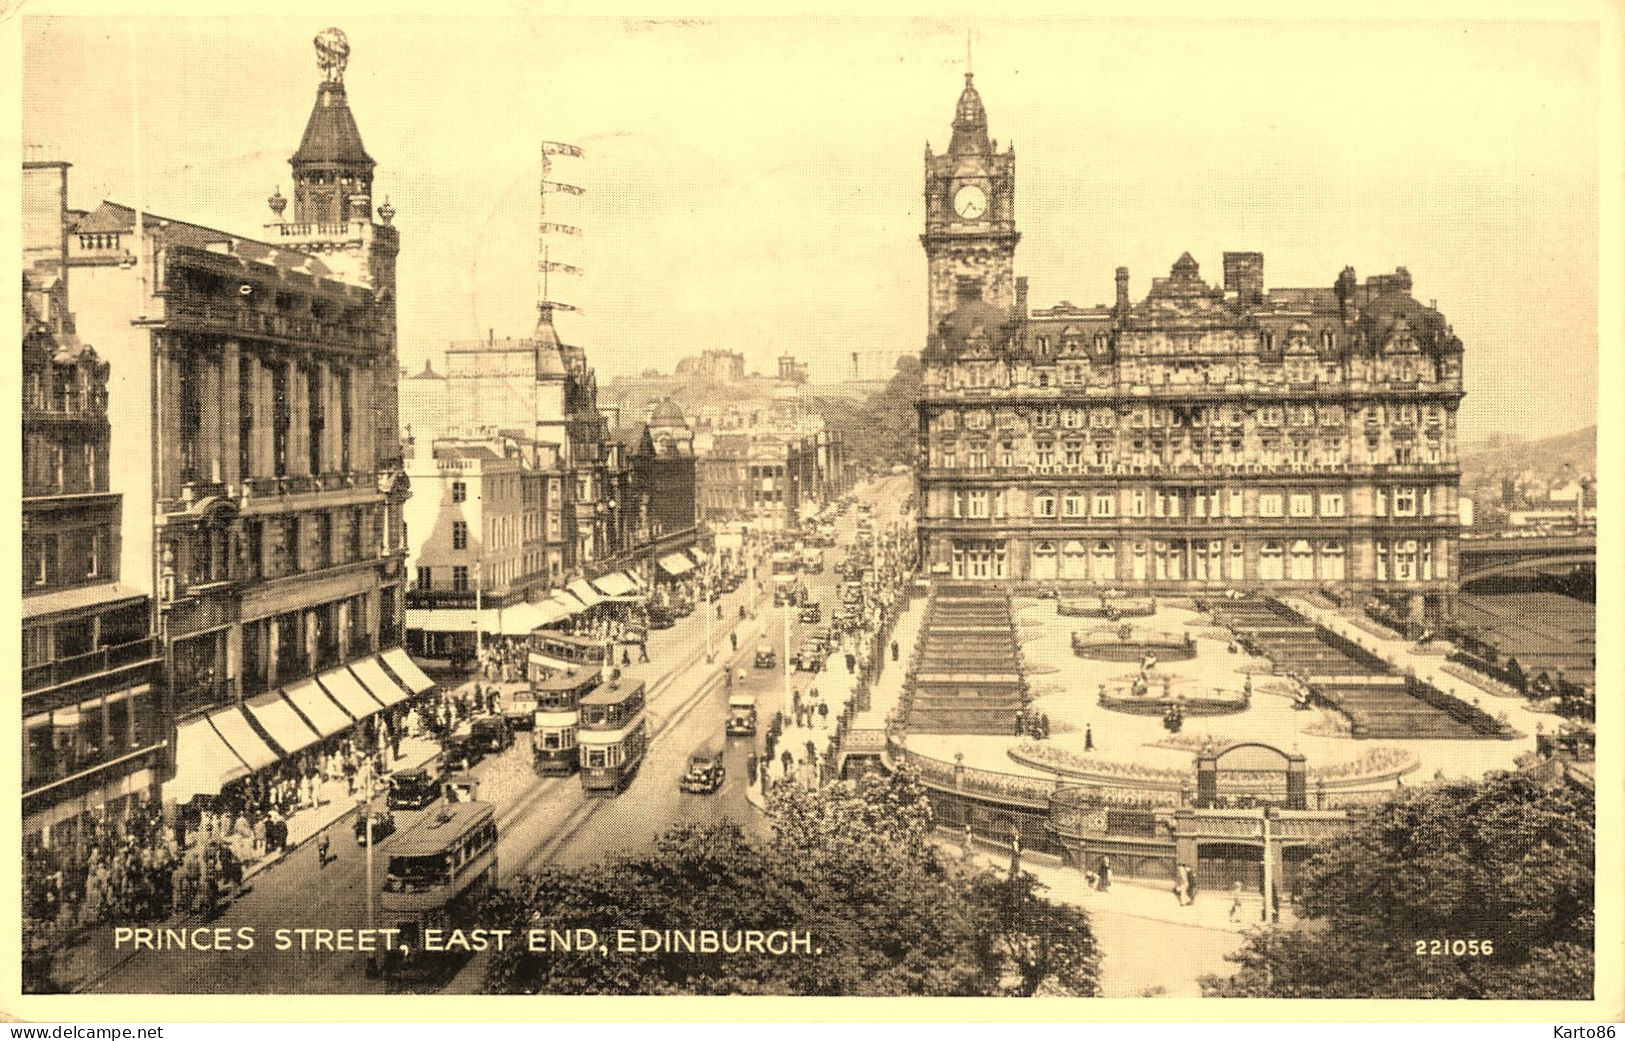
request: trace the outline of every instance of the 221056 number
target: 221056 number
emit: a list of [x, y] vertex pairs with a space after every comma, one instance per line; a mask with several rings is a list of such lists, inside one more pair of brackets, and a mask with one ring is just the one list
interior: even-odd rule
[[1493, 955], [1493, 941], [1476, 939], [1434, 939], [1414, 941], [1414, 955], [1419, 956], [1486, 956]]

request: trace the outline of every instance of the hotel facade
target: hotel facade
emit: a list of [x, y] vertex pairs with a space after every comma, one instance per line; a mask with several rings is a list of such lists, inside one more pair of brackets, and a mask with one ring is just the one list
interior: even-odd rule
[[1457, 408], [1462, 397], [1462, 344], [1439, 311], [1414, 299], [1407, 270], [1360, 279], [1347, 267], [1324, 287], [1266, 289], [1261, 253], [1225, 253], [1221, 283], [1209, 285], [1188, 253], [1135, 300], [1127, 268], [1117, 268], [1112, 305], [1029, 308], [1026, 278], [1015, 277], [1014, 152], [990, 141], [984, 105], [968, 74], [946, 152], [925, 154], [926, 251], [930, 278], [923, 396], [918, 402], [920, 551], [926, 567], [937, 578], [1082, 592], [1115, 588], [1188, 593], [1208, 589], [1330, 590], [1391, 598], [1415, 619], [1450, 615], [1456, 589], [1458, 517]]

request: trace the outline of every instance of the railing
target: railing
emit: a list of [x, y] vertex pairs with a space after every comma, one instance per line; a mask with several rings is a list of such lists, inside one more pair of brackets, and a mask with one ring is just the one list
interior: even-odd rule
[[22, 678], [24, 692], [31, 692], [59, 685], [80, 678], [148, 662], [159, 657], [158, 643], [154, 637], [144, 637], [130, 642], [100, 648], [86, 653], [24, 668]]
[[195, 302], [175, 297], [166, 304], [165, 320], [207, 324], [246, 334], [370, 349], [378, 344], [378, 337], [372, 329], [256, 310], [247, 306], [225, 306]]

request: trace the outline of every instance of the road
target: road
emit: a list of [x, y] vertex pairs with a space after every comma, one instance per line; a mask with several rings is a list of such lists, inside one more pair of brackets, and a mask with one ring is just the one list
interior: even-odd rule
[[[495, 803], [500, 831], [499, 867], [504, 879], [549, 862], [572, 867], [650, 846], [654, 838], [678, 823], [734, 819], [755, 830], [764, 827], [744, 796], [750, 741], [724, 737], [727, 698], [723, 669], [745, 670], [745, 688], [758, 694], [762, 724], [753, 746], [759, 749], [766, 721], [783, 705], [783, 669], [759, 670], [750, 666], [758, 640], [766, 635], [782, 658], [784, 608], [773, 608], [770, 593], [756, 605], [756, 616], [739, 620], [739, 604], [758, 597], [750, 581], [722, 599], [722, 622], [713, 621], [714, 661], [707, 662], [707, 629], [702, 608], [667, 630], [650, 633], [650, 663], [632, 665], [630, 675], [647, 683], [651, 748], [640, 771], [622, 795], [613, 799], [585, 797], [577, 777], [538, 777], [532, 770], [527, 739], [476, 766], [480, 800]], [[254, 878], [211, 927], [256, 929], [254, 948], [201, 952], [189, 949], [113, 953], [111, 935], [105, 936], [107, 968], [88, 984], [92, 991], [132, 993], [384, 993], [385, 982], [366, 977], [364, 952], [274, 950], [274, 929], [362, 927], [366, 921], [365, 862], [346, 817], [328, 831], [336, 859], [319, 868], [312, 842]], [[713, 796], [687, 795], [676, 788], [690, 755], [725, 748], [726, 784]], [[833, 564], [854, 534], [855, 512], [843, 518], [824, 573], [805, 577], [812, 596], [823, 604], [826, 621], [833, 604]], [[877, 525], [892, 519], [912, 487], [907, 476], [897, 474], [868, 487], [863, 498], [874, 503]], [[477, 989], [477, 961], [454, 984], [454, 989]], [[798, 648], [804, 627], [791, 618], [790, 646]], [[791, 674], [803, 689], [817, 681], [811, 674]], [[402, 831], [418, 816], [405, 811], [396, 815]], [[738, 634], [738, 651], [731, 650], [729, 631]], [[374, 867], [382, 875], [382, 850]], [[770, 590], [765, 565], [760, 576]]]

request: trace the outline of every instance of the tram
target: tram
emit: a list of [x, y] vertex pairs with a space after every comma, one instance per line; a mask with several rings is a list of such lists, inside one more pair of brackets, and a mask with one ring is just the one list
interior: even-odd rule
[[529, 635], [528, 673], [532, 679], [548, 671], [567, 671], [578, 666], [604, 664], [605, 652], [603, 643], [588, 637], [538, 628]]
[[578, 737], [580, 773], [583, 788], [588, 795], [616, 795], [623, 790], [636, 774], [647, 748], [648, 740], [645, 716], [645, 685], [621, 679], [604, 683], [581, 699]]
[[491, 802], [445, 802], [431, 806], [415, 824], [394, 836], [386, 848], [388, 855], [386, 876], [378, 899], [383, 925], [400, 930], [382, 965], [386, 973], [399, 978], [425, 978], [446, 970], [454, 956], [425, 950], [425, 931], [467, 928], [475, 922], [481, 903], [496, 888], [498, 830]]
[[533, 765], [536, 773], [543, 776], [564, 776], [576, 772], [579, 764], [577, 741], [580, 701], [600, 684], [602, 668], [595, 665], [578, 667], [567, 671], [551, 672], [530, 681], [530, 694], [535, 706], [532, 730]]

